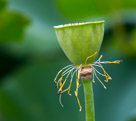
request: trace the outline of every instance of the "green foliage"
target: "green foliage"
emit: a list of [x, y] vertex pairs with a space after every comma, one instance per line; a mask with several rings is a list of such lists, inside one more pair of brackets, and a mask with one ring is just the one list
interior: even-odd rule
[[15, 12], [9, 12], [5, 11], [1, 13], [0, 16], [0, 36], [1, 34], [0, 39], [0, 43], [2, 43], [10, 41], [20, 41], [22, 38], [24, 34], [24, 29], [26, 26], [27, 24], [28, 26], [29, 20], [27, 18], [20, 14]]
[[7, 10], [6, 5], [7, 5], [7, 1], [5, 0], [0, 0], [0, 44], [3, 43], [11, 41], [20, 41], [22, 38], [24, 34], [24, 29], [29, 22], [28, 18], [24, 16], [17, 12]]
[[112, 1], [106, 0], [56, 0], [56, 3], [58, 8], [63, 15], [71, 18], [80, 18], [94, 16], [99, 16], [109, 14], [111, 12], [115, 12], [115, 11], [124, 9], [133, 8], [131, 9], [135, 8], [135, 0], [116, 0]]
[[[136, 57], [136, 28], [135, 28], [130, 32], [130, 36], [128, 40], [128, 38], [126, 39], [123, 40], [125, 41], [120, 41], [120, 43], [119, 43], [121, 46], [122, 50], [121, 51], [128, 56], [131, 56]], [[126, 36], [126, 35], [125, 34], [125, 36]], [[131, 49], [130, 50], [130, 48], [131, 48]]]
[[4, 7], [5, 8], [7, 3], [6, 0], [0, 0], [0, 13], [3, 9], [4, 11]]

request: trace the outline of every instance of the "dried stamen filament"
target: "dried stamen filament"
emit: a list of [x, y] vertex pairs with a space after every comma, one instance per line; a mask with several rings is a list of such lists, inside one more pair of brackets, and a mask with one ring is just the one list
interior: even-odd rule
[[95, 71], [94, 72], [94, 73], [99, 82], [102, 84], [105, 89], [108, 89], [106, 87], [101, 80], [100, 80]]
[[85, 65], [87, 63], [88, 59], [96, 55], [98, 53], [96, 52], [90, 56], [86, 58]]
[[60, 70], [57, 74], [54, 80], [55, 83], [58, 83], [56, 82], [57, 78], [61, 72], [65, 69], [69, 67], [69, 68], [72, 67], [73, 67], [73, 65], [69, 65], [65, 67]]
[[76, 80], [76, 88], [75, 95], [77, 99], [79, 107], [80, 108], [79, 111], [83, 110], [82, 109], [78, 96], [78, 92], [79, 84], [80, 74], [78, 70], [78, 76]]

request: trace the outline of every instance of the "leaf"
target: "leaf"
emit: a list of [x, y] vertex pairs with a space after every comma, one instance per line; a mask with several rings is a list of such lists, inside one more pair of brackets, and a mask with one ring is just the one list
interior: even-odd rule
[[0, 12], [5, 8], [7, 3], [6, 0], [0, 0]]
[[[28, 15], [31, 20], [32, 21], [25, 34], [22, 41], [18, 43], [16, 42], [8, 43], [3, 45], [4, 50], [2, 51], [6, 52], [5, 51], [13, 56], [13, 55], [17, 56], [32, 55], [37, 55], [42, 57], [46, 57], [45, 56], [41, 56], [42, 54], [44, 55], [49, 54], [49, 52], [53, 53], [58, 51], [58, 47], [60, 51], [60, 47], [57, 40], [57, 39], [55, 35], [55, 31], [53, 28], [54, 25], [58, 25], [59, 24], [64, 23], [64, 22], [60, 16], [59, 15], [59, 14], [54, 7], [52, 1], [48, 0], [39, 0], [39, 2], [32, 2], [34, 1], [32, 0], [11, 0], [10, 2], [9, 0], [9, 5], [10, 9], [13, 9], [17, 11], [21, 11], [23, 13]], [[33, 3], [33, 6], [32, 4]]]
[[111, 13], [111, 12], [127, 8], [127, 9], [130, 8], [135, 8], [135, 4], [136, 4], [135, 0], [116, 0], [112, 1], [106, 0], [57, 0], [56, 3], [57, 6], [59, 10], [63, 15], [68, 17], [71, 18], [82, 18], [86, 17], [95, 16], [105, 15]]
[[18, 41], [22, 39], [24, 33], [24, 29], [29, 22], [28, 18], [24, 16], [19, 13], [12, 12], [6, 11], [5, 11], [1, 13], [0, 16], [0, 43], [2, 43], [10, 41]]

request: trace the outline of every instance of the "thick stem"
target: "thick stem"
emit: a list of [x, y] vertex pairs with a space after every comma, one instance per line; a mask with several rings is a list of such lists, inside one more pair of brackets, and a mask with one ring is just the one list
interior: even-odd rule
[[95, 121], [95, 117], [94, 106], [94, 102], [93, 91], [92, 82], [89, 78], [87, 79], [82, 79], [82, 81], [84, 89], [85, 103], [86, 117], [86, 121]]

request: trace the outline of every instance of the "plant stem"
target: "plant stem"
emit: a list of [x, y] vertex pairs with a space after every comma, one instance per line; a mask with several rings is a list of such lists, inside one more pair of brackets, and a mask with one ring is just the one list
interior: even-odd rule
[[87, 79], [82, 79], [82, 81], [84, 89], [85, 103], [86, 117], [86, 121], [95, 121], [95, 117], [94, 106], [94, 102], [93, 91], [92, 82], [89, 78]]

